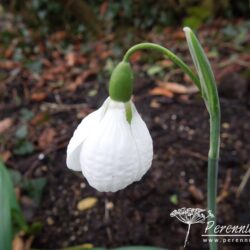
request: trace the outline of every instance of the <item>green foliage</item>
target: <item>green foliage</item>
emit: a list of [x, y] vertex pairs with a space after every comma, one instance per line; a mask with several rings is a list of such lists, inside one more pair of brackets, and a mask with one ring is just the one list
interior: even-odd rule
[[24, 217], [20, 207], [17, 201], [13, 183], [21, 187], [26, 190], [33, 199], [39, 204], [41, 197], [42, 189], [44, 188], [46, 181], [44, 178], [41, 178], [30, 180], [23, 178], [19, 172], [11, 170], [12, 171], [8, 171], [4, 164], [0, 160], [0, 199], [1, 203], [0, 216], [0, 249], [8, 250], [12, 250], [12, 240], [15, 234], [22, 230], [27, 234], [35, 234], [41, 230], [42, 224], [38, 222], [34, 222], [32, 225], [28, 225]]
[[[210, 0], [195, 1], [191, 0], [171, 1], [158, 1], [156, 5], [154, 0], [135, 1], [129, 0], [126, 1], [104, 0], [91, 1], [89, 0], [84, 2], [89, 5], [95, 14], [104, 24], [106, 31], [115, 30], [120, 30], [125, 26], [134, 27], [138, 29], [148, 30], [155, 26], [163, 28], [167, 26], [181, 23], [194, 28], [198, 28], [201, 24], [218, 15], [221, 17], [231, 18], [235, 16], [248, 16], [249, 5], [248, 1]], [[67, 7], [72, 1], [48, 0], [19, 0], [11, 4], [11, 10], [14, 8], [22, 14], [23, 18], [29, 22], [32, 27], [40, 27], [43, 34], [45, 34], [52, 29], [68, 29], [72, 32], [81, 33], [87, 29], [81, 20], [76, 17], [75, 13], [71, 13]], [[8, 42], [12, 41], [11, 40], [10, 34], [6, 34], [2, 37]], [[5, 7], [9, 7], [6, 1]], [[76, 1], [82, 1], [84, 0], [73, 0]]]
[[21, 210], [17, 201], [14, 189], [10, 175], [6, 168], [2, 162], [0, 162], [0, 198], [1, 202], [0, 217], [0, 249], [11, 250], [11, 243], [15, 232], [22, 228], [23, 229], [27, 228], [27, 225], [25, 221]]
[[175, 194], [174, 194], [170, 196], [170, 202], [175, 205], [178, 205], [178, 196]]
[[[209, 228], [208, 234], [214, 234], [216, 225], [216, 205], [217, 190], [218, 170], [219, 149], [220, 145], [220, 106], [216, 83], [212, 69], [208, 59], [199, 41], [193, 32], [190, 28], [184, 28], [185, 33], [188, 44], [189, 50], [193, 60], [197, 72], [199, 76], [201, 89], [201, 93], [205, 103], [210, 116], [210, 143], [208, 163], [208, 171], [207, 188], [208, 192], [207, 197], [208, 211], [210, 210], [215, 216], [215, 218], [209, 220], [215, 222], [213, 226]], [[210, 250], [218, 250], [217, 243], [213, 240], [209, 242]], [[209, 236], [209, 239], [212, 239], [212, 236]]]
[[187, 8], [187, 15], [183, 20], [183, 24], [184, 26], [188, 26], [195, 29], [199, 28], [208, 18], [213, 16], [213, 13], [208, 9], [202, 6], [193, 6]]
[[151, 76], [153, 76], [160, 73], [164, 71], [162, 66], [158, 65], [154, 65], [150, 66], [147, 70], [147, 74]]
[[205, 53], [194, 33], [188, 28], [183, 29], [185, 30], [187, 40], [190, 52], [197, 72], [199, 76], [201, 87], [201, 93], [205, 102], [207, 108], [211, 116], [212, 115], [216, 115], [219, 111], [219, 103], [217, 89], [214, 75], [210, 64]]
[[20, 112], [21, 120], [25, 122], [26, 122], [30, 120], [34, 117], [34, 113], [32, 111], [25, 108], [23, 108], [23, 110], [22, 108]]
[[33, 143], [28, 140], [28, 128], [27, 121], [29, 121], [34, 116], [33, 112], [30, 111], [26, 109], [22, 109], [20, 113], [21, 119], [23, 123], [17, 130], [15, 134], [16, 139], [14, 151], [12, 152], [17, 155], [26, 155], [30, 154], [34, 152], [34, 147]]
[[31, 72], [39, 74], [40, 72], [41, 74], [42, 68], [42, 64], [41, 60], [38, 60], [34, 61], [29, 61], [25, 63], [25, 67], [31, 71]]
[[0, 222], [1, 220], [0, 227], [0, 249], [12, 250], [11, 249], [12, 234], [11, 215], [11, 197], [10, 197], [14, 192], [8, 173], [4, 166], [2, 162], [0, 162], [0, 198], [1, 202], [0, 217]]
[[20, 188], [28, 194], [36, 204], [38, 206], [40, 203], [42, 195], [43, 190], [46, 184], [46, 180], [45, 178], [41, 178], [29, 179], [22, 176], [19, 171], [14, 170], [10, 170], [10, 172], [14, 185]]
[[17, 155], [21, 155], [21, 156], [30, 154], [34, 152], [34, 145], [29, 141], [25, 139], [21, 139], [23, 140], [19, 140], [15, 145], [14, 151], [13, 152]]
[[21, 126], [20, 126], [16, 132], [15, 135], [18, 139], [23, 139], [27, 137], [28, 133], [27, 125], [25, 124]]

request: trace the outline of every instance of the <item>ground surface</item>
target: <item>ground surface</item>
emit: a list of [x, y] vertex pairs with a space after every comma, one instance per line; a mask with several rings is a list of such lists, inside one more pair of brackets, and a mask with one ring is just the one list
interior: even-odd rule
[[[99, 107], [107, 96], [106, 83], [109, 74], [107, 68], [121, 58], [121, 52], [114, 46], [115, 40], [112, 36], [95, 43], [87, 43], [77, 38], [67, 44], [62, 43], [66, 36], [62, 31], [37, 43], [29, 37], [19, 38], [2, 47], [1, 76], [1, 120], [7, 119], [11, 120], [8, 132], [1, 135], [4, 143], [1, 147], [1, 153], [5, 158], [7, 167], [17, 170], [28, 178], [45, 177], [47, 181], [39, 208], [26, 201], [25, 194], [21, 194], [20, 201], [29, 220], [43, 222], [43, 228], [33, 241], [33, 247], [52, 249], [86, 243], [91, 243], [96, 246], [149, 245], [160, 246], [171, 249], [182, 249], [188, 227], [169, 215], [175, 209], [185, 207], [206, 208], [206, 198], [207, 155], [209, 142], [208, 114], [198, 93], [189, 93], [191, 82], [165, 60], [156, 58], [159, 72], [155, 74], [144, 54], [139, 54], [132, 59], [137, 80], [135, 87], [134, 101], [150, 131], [154, 142], [154, 158], [152, 167], [142, 180], [117, 193], [100, 193], [91, 188], [83, 177], [68, 170], [65, 164], [65, 151], [69, 140], [77, 125], [84, 116]], [[216, 48], [216, 53], [210, 55], [218, 79], [222, 113], [221, 154], [219, 176], [218, 223], [222, 225], [250, 223], [249, 181], [240, 193], [239, 186], [249, 167], [250, 161], [250, 113], [249, 56], [246, 45], [249, 41], [249, 36], [239, 45], [233, 40], [222, 40], [221, 33], [225, 27], [224, 23], [217, 22], [201, 31], [202, 43], [207, 45], [206, 50], [211, 51]], [[166, 29], [165, 33], [157, 35], [153, 32], [147, 35], [147, 40], [160, 43], [177, 52], [190, 62], [181, 30], [175, 31]], [[203, 243], [201, 237], [204, 227], [198, 224], [192, 226], [187, 249], [207, 249], [207, 244]], [[16, 132], [21, 126], [25, 126], [28, 131], [24, 138], [35, 147], [22, 155], [14, 150], [18, 142]], [[88, 197], [96, 197], [97, 203], [88, 210], [80, 211], [77, 207], [78, 202]], [[223, 249], [249, 249], [249, 244], [244, 244], [223, 244]], [[23, 113], [32, 112], [32, 118], [23, 119]], [[184, 89], [180, 95], [180, 85], [176, 86], [173, 82], [183, 83]], [[21, 49], [23, 58], [19, 62], [16, 58]], [[235, 22], [232, 26], [241, 27], [242, 23]], [[165, 86], [169, 82], [171, 86], [165, 91]], [[32, 63], [25, 61], [28, 57]], [[231, 57], [232, 52], [237, 59]]]

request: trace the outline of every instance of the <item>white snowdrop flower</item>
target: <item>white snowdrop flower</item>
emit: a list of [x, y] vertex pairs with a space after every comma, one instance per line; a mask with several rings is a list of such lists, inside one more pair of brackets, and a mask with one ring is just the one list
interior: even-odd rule
[[[70, 141], [67, 150], [67, 167], [76, 171], [81, 171], [90, 185], [99, 191], [106, 192], [110, 191], [114, 192], [124, 188], [136, 181], [139, 181], [148, 170], [150, 168], [153, 156], [153, 149], [152, 140], [146, 125], [138, 113], [132, 101], [124, 102], [114, 101], [109, 97], [98, 110], [90, 114], [84, 118], [75, 131], [73, 136]], [[128, 107], [130, 107], [131, 115], [131, 122], [128, 121]]]

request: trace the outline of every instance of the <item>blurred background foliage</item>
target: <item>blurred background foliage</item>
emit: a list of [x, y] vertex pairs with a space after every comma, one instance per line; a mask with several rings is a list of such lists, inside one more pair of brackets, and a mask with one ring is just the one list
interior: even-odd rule
[[149, 30], [156, 25], [159, 29], [171, 25], [187, 25], [193, 28], [197, 28], [203, 23], [210, 22], [215, 18], [220, 18], [247, 17], [249, 8], [249, 1], [245, 0], [236, 1], [230, 0], [178, 0], [158, 1], [156, 5], [154, 0], [130, 0], [122, 1], [108, 0], [104, 1], [98, 0], [95, 1], [73, 0], [2, 0], [1, 12], [6, 11], [13, 12], [20, 16], [33, 27], [40, 28], [41, 32], [46, 34], [49, 31], [53, 31], [64, 28], [77, 33], [87, 30], [100, 36], [109, 31], [118, 31], [128, 27], [140, 30]]

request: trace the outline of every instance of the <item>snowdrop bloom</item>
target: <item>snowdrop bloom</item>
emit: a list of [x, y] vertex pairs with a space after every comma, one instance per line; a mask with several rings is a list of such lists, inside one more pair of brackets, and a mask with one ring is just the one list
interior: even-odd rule
[[84, 118], [75, 131], [73, 136], [70, 141], [67, 150], [67, 167], [76, 171], [81, 171], [86, 178], [90, 185], [100, 191], [108, 192], [109, 191], [114, 192], [126, 187], [135, 181], [139, 181], [146, 172], [150, 168], [153, 156], [153, 149], [152, 140], [146, 125], [141, 118], [131, 100], [133, 88], [133, 75], [131, 67], [129, 63], [123, 61], [117, 65], [112, 74], [109, 85], [109, 97], [98, 110], [90, 114]]
[[115, 101], [109, 97], [98, 110], [90, 114], [84, 118], [75, 131], [73, 136], [70, 141], [67, 150], [67, 167], [76, 171], [81, 171], [90, 185], [99, 191], [106, 192], [110, 191], [114, 192], [124, 188], [136, 181], [139, 181], [146, 172], [150, 168], [153, 156], [153, 149], [152, 140], [146, 125], [138, 113], [132, 101], [125, 102]]

